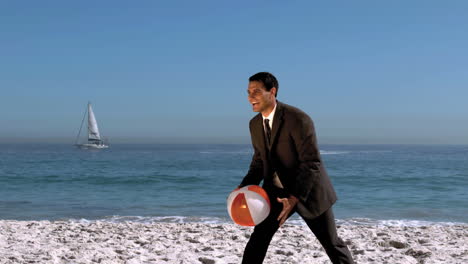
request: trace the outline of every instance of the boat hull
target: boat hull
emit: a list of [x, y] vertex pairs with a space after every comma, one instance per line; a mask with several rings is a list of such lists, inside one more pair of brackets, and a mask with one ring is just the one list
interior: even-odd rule
[[105, 149], [110, 147], [108, 145], [100, 144], [76, 144], [77, 147], [83, 149]]

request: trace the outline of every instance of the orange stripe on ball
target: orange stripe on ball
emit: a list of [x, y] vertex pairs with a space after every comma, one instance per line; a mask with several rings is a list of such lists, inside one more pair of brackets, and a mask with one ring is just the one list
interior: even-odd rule
[[239, 193], [235, 198], [232, 203], [231, 209], [232, 211], [232, 217], [234, 222], [240, 225], [245, 226], [254, 226], [255, 224], [250, 214], [250, 212], [246, 201], [245, 196], [243, 193]]

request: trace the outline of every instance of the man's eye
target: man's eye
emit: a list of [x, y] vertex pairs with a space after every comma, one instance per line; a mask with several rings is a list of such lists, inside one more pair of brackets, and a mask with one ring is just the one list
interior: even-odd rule
[[247, 94], [250, 95], [257, 95], [261, 94], [261, 90], [256, 89], [258, 90], [248, 91], [247, 90]]

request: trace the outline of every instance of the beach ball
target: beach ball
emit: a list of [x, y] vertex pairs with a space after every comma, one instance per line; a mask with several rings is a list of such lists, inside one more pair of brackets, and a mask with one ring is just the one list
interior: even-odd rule
[[263, 188], [257, 185], [249, 185], [232, 191], [228, 197], [227, 202], [227, 209], [230, 216], [233, 221], [237, 224], [243, 226], [254, 226], [260, 223], [268, 217], [270, 210], [270, 201], [266, 192]]

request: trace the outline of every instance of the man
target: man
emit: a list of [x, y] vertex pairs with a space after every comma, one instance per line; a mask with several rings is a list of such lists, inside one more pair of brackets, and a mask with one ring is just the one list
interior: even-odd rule
[[257, 185], [263, 180], [263, 187], [269, 195], [272, 207], [269, 215], [263, 222], [256, 226], [245, 249], [242, 263], [249, 264], [262, 263], [271, 240], [276, 231], [296, 210], [323, 246], [333, 263], [354, 263], [347, 247], [337, 235], [334, 216], [331, 208], [337, 199], [334, 189], [323, 165], [317, 144], [315, 132], [312, 120], [308, 115], [299, 109], [280, 102], [276, 100], [279, 86], [277, 80], [270, 72], [259, 72], [249, 78], [248, 93], [248, 99], [252, 106], [254, 112], [260, 112], [250, 122], [250, 132], [254, 152], [248, 173], [242, 181], [239, 187], [252, 184]]

